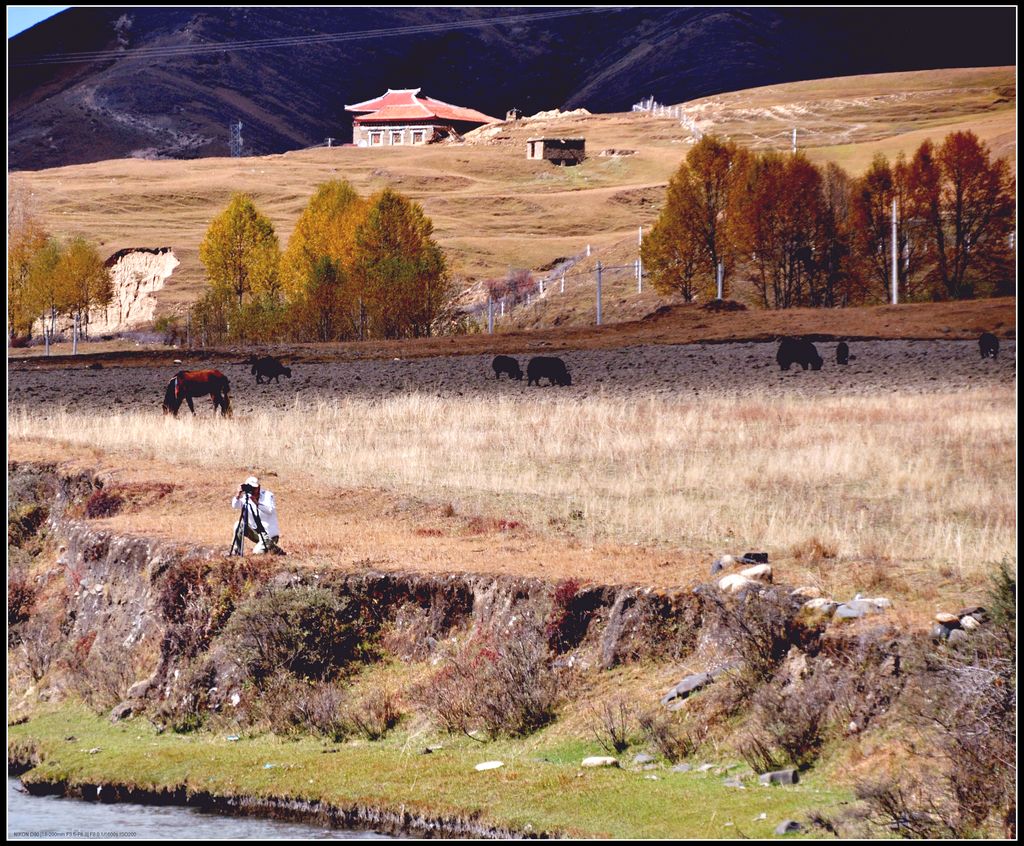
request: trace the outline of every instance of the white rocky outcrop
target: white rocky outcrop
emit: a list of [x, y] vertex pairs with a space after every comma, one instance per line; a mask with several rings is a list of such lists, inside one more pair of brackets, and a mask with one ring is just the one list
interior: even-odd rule
[[89, 319], [90, 335], [105, 334], [136, 329], [153, 322], [156, 306], [155, 293], [162, 289], [180, 262], [169, 247], [151, 249], [144, 248], [121, 250], [109, 258], [107, 262], [113, 276], [114, 298], [106, 308], [93, 311]]

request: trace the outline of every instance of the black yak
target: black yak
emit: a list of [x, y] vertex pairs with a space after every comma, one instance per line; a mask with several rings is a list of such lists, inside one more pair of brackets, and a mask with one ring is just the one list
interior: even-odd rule
[[777, 362], [782, 370], [788, 371], [793, 363], [798, 363], [805, 371], [809, 368], [816, 371], [821, 369], [823, 362], [814, 345], [809, 340], [786, 337], [781, 340], [776, 358]]
[[844, 342], [840, 342], [837, 346], [836, 351], [836, 363], [842, 365], [846, 365], [850, 360], [854, 360], [856, 356], [850, 354], [848, 345]]
[[276, 358], [268, 356], [252, 360], [251, 373], [256, 375], [256, 380], [258, 384], [262, 384], [265, 377], [268, 383], [272, 378], [279, 383], [279, 376], [284, 375], [291, 379], [291, 369], [285, 366]]
[[538, 356], [533, 358], [529, 361], [527, 371], [528, 385], [537, 384], [539, 387], [539, 380], [543, 377], [548, 379], [550, 385], [571, 386], [571, 377], [563, 360], [557, 357]]
[[999, 351], [999, 340], [993, 333], [985, 332], [979, 337], [979, 348], [982, 359], [989, 357], [996, 359]]
[[503, 355], [498, 355], [493, 358], [492, 365], [497, 380], [503, 372], [511, 379], [522, 380], [523, 374], [521, 369], [516, 359]]

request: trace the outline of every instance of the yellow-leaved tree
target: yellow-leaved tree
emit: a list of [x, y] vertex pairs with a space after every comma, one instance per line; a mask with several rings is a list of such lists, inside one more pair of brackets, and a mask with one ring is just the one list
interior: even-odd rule
[[361, 327], [359, 295], [350, 282], [355, 252], [355, 232], [366, 213], [367, 204], [346, 180], [333, 180], [319, 185], [300, 217], [281, 259], [281, 277], [283, 289], [291, 310], [293, 332], [325, 341], [357, 336]]
[[452, 295], [443, 252], [432, 238], [433, 227], [420, 206], [388, 188], [371, 197], [365, 219], [356, 229], [356, 247], [352, 273], [354, 284], [363, 295], [370, 335], [385, 338], [430, 336], [434, 322]]
[[226, 209], [213, 219], [200, 246], [200, 258], [206, 270], [211, 288], [197, 306], [197, 316], [215, 314], [224, 325], [202, 324], [213, 335], [223, 332], [238, 338], [263, 336], [268, 338], [275, 330], [274, 324], [280, 314], [282, 295], [279, 272], [280, 252], [278, 240], [271, 221], [258, 211], [251, 197], [237, 192], [231, 199]]
[[36, 216], [28, 206], [28, 198], [25, 191], [14, 186], [8, 199], [8, 333], [10, 341], [19, 336], [26, 337], [30, 335], [33, 322], [40, 315], [31, 309], [30, 273], [33, 262], [46, 245], [48, 235]]
[[71, 295], [64, 283], [65, 280], [57, 275], [56, 270], [61, 260], [63, 247], [58, 239], [50, 237], [33, 255], [27, 270], [27, 280], [24, 295], [24, 308], [34, 317], [43, 317], [44, 325], [48, 321], [51, 336], [56, 330], [56, 320], [58, 315], [70, 311]]
[[114, 293], [111, 274], [96, 247], [81, 236], [74, 238], [64, 246], [54, 271], [59, 289], [64, 292], [67, 314], [77, 317], [81, 333], [87, 334], [89, 310], [106, 306], [112, 301]]

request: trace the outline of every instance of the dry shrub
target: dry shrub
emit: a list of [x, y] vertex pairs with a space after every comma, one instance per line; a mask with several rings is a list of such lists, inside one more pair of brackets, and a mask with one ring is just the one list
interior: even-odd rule
[[862, 731], [889, 712], [905, 686], [907, 675], [901, 668], [910, 645], [892, 638], [889, 630], [881, 629], [853, 639], [826, 639], [820, 643], [821, 653], [816, 659], [807, 659], [807, 671], [802, 677], [790, 678], [784, 674], [759, 687], [753, 695], [750, 727], [746, 743], [750, 748], [744, 756], [753, 767], [755, 759], [763, 759], [762, 766], [773, 767], [778, 751], [784, 760], [801, 769], [808, 767], [815, 761], [831, 733], [840, 732], [852, 721]]
[[834, 545], [822, 541], [818, 538], [814, 537], [793, 546], [790, 551], [791, 556], [798, 561], [809, 562], [817, 562], [835, 559], [839, 552]]
[[747, 764], [757, 773], [768, 772], [779, 768], [781, 764], [776, 757], [774, 751], [759, 732], [751, 732], [736, 743], [737, 751]]
[[[750, 743], [761, 751], [773, 747], [780, 749], [788, 762], [801, 769], [810, 766], [817, 757], [824, 740], [834, 696], [832, 681], [826, 673], [815, 673], [798, 685], [790, 685], [780, 690], [774, 685], [764, 685], [753, 698], [760, 735], [752, 733]], [[770, 756], [766, 756], [765, 765], [775, 768]], [[757, 772], [767, 771], [754, 767]]]
[[77, 642], [68, 666], [69, 687], [82, 701], [99, 713], [103, 713], [125, 700], [129, 689], [138, 677], [136, 663], [123, 647], [106, 639], [96, 642], [96, 632], [91, 632]]
[[112, 517], [120, 512], [124, 504], [124, 500], [119, 496], [104, 489], [100, 488], [93, 493], [87, 501], [85, 508], [86, 516], [91, 519], [98, 519]]
[[734, 300], [724, 299], [713, 299], [701, 306], [703, 310], [715, 312], [734, 312], [747, 310], [747, 306], [740, 302]]
[[465, 531], [469, 534], [479, 534], [502, 533], [524, 528], [524, 524], [519, 521], [489, 517], [475, 516], [468, 520]]
[[479, 632], [454, 655], [418, 692], [418, 698], [440, 727], [451, 733], [468, 733], [477, 728], [483, 729], [489, 737], [525, 735], [548, 723], [554, 716], [559, 684], [550, 665], [546, 639], [537, 627], [521, 622], [500, 632], [492, 629]]
[[277, 710], [279, 724], [276, 730], [281, 733], [281, 716], [285, 717], [285, 731], [300, 730], [328, 737], [335, 742], [343, 742], [351, 733], [351, 727], [346, 715], [346, 695], [338, 685], [333, 683], [315, 683], [282, 677], [277, 681], [286, 695], [285, 707]]
[[400, 722], [403, 715], [398, 695], [388, 687], [373, 687], [360, 701], [354, 701], [339, 683], [300, 679], [281, 670], [265, 678], [259, 696], [254, 698], [244, 716], [249, 725], [266, 727], [278, 735], [315, 734], [339, 743], [354, 735], [360, 735], [369, 740], [381, 739]]
[[82, 551], [82, 561], [92, 563], [103, 560], [108, 555], [110, 547], [109, 538], [103, 537], [99, 537], [88, 544]]
[[217, 671], [210, 660], [201, 660], [191, 664], [184, 668], [172, 694], [157, 710], [158, 717], [166, 722], [174, 732], [185, 733], [200, 729], [210, 714], [209, 694], [215, 683]]
[[34, 538], [49, 515], [49, 509], [45, 504], [28, 503], [15, 506], [8, 506], [8, 545], [17, 548], [25, 546], [30, 539]]
[[611, 755], [619, 754], [629, 747], [636, 728], [635, 708], [625, 697], [617, 696], [603, 701], [598, 705], [591, 704], [589, 708], [589, 728], [600, 746]]
[[360, 701], [347, 706], [345, 717], [346, 723], [354, 732], [360, 734], [368, 740], [373, 741], [381, 739], [398, 724], [403, 715], [398, 694], [388, 687], [380, 686], [372, 689]]
[[676, 763], [694, 755], [706, 735], [705, 727], [678, 715], [658, 710], [649, 710], [638, 715], [638, 722], [646, 740], [661, 756], [671, 763]]
[[920, 783], [905, 776], [899, 779], [887, 776], [859, 782], [855, 790], [856, 795], [868, 808], [868, 823], [908, 839], [931, 839], [954, 836], [952, 832], [937, 813], [923, 809], [931, 806], [934, 800]]
[[561, 582], [555, 587], [552, 598], [552, 607], [545, 622], [545, 634], [549, 649], [556, 654], [578, 645], [586, 629], [586, 618], [573, 606], [579, 592], [581, 584], [577, 579], [571, 578]]
[[49, 616], [41, 614], [32, 617], [18, 627], [18, 655], [25, 669], [36, 683], [45, 676], [62, 645], [58, 626]]
[[715, 628], [716, 637], [724, 649], [740, 660], [744, 674], [753, 685], [769, 681], [778, 665], [793, 645], [799, 645], [809, 633], [796, 620], [800, 602], [789, 595], [788, 591], [771, 589], [749, 590], [733, 597], [711, 588], [703, 593], [710, 622]]
[[241, 604], [228, 621], [223, 636], [236, 663], [246, 677], [259, 686], [277, 670], [284, 670], [297, 677], [318, 680], [328, 679], [344, 671], [354, 662], [371, 658], [374, 652], [368, 641], [369, 633], [361, 620], [359, 605], [351, 596], [339, 597], [326, 588], [298, 587], [280, 589]]
[[430, 654], [439, 639], [447, 635], [465, 613], [465, 607], [459, 598], [446, 591], [437, 591], [420, 602], [410, 601], [402, 604], [391, 621], [385, 626], [381, 636], [382, 647], [388, 652], [405, 660], [422, 660]]
[[991, 620], [974, 633], [963, 647], [928, 647], [915, 659], [923, 664], [906, 692], [908, 721], [924, 738], [915, 750], [927, 760], [928, 780], [913, 781], [909, 776], [861, 783], [856, 791], [874, 812], [875, 822], [910, 837], [978, 837], [998, 831], [1005, 837], [1015, 828], [1016, 794], [1016, 638], [1015, 623], [1016, 589], [1015, 569], [1004, 559], [992, 577], [985, 606], [990, 609]]
[[890, 560], [886, 559], [873, 558], [851, 568], [852, 576], [858, 585], [866, 591], [882, 594], [910, 594], [915, 593], [898, 569], [896, 564]]
[[[9, 627], [17, 625], [28, 620], [35, 602], [36, 594], [36, 589], [31, 582], [25, 568], [19, 567], [9, 569], [8, 576], [8, 623]], [[15, 633], [9, 630], [9, 644], [10, 636]]]

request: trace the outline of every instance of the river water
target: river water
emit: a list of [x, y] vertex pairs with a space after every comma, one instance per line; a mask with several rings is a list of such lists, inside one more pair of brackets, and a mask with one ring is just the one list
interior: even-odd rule
[[393, 839], [373, 832], [334, 830], [305, 825], [246, 817], [221, 816], [183, 807], [142, 805], [126, 803], [105, 804], [51, 796], [35, 797], [27, 794], [18, 779], [9, 777], [7, 785], [7, 835], [9, 840], [26, 839], [39, 840], [99, 839], [128, 840], [143, 839], [166, 840], [263, 839]]

